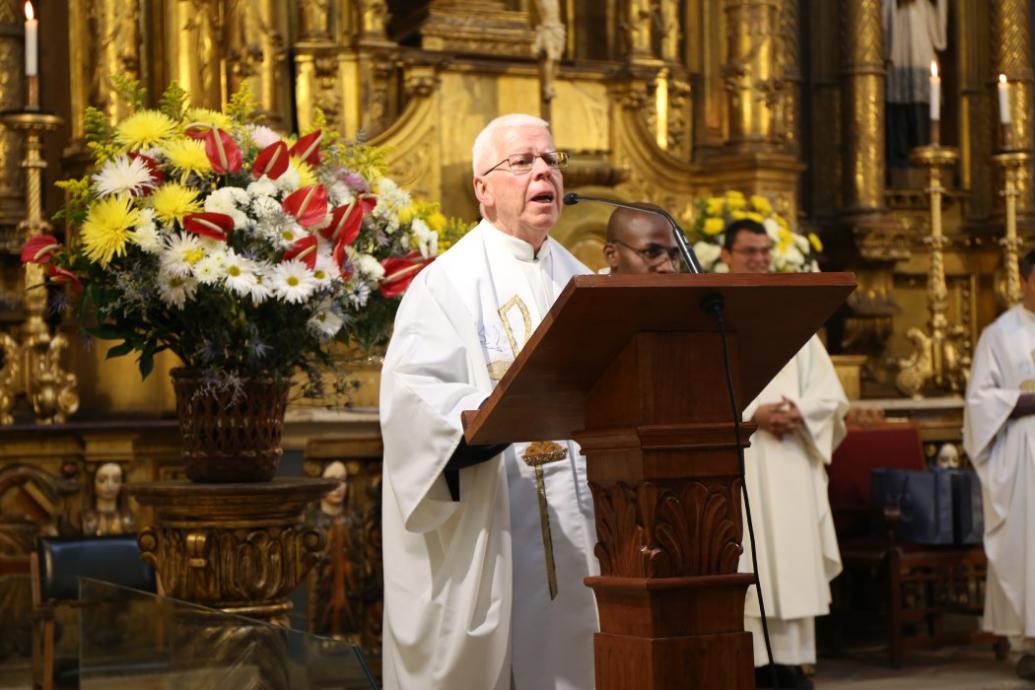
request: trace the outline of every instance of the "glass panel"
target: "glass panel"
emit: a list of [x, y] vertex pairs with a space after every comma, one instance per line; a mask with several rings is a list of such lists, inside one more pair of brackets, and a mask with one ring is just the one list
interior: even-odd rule
[[84, 578], [80, 580], [80, 643], [79, 670], [81, 690], [128, 690], [233, 689], [294, 690], [337, 688], [344, 690], [376, 690], [377, 685], [357, 646], [275, 625], [104, 582]]

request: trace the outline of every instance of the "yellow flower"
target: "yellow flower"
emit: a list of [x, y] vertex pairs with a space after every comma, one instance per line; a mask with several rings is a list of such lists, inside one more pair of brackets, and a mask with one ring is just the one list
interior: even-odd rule
[[124, 256], [125, 246], [130, 238], [130, 230], [140, 221], [140, 214], [127, 196], [118, 195], [104, 198], [96, 202], [90, 209], [82, 227], [81, 236], [86, 256], [92, 261], [106, 267], [115, 255]]
[[709, 197], [706, 202], [706, 212], [708, 215], [717, 216], [722, 214], [725, 203], [725, 199], [718, 197]]
[[793, 242], [793, 234], [788, 229], [781, 227], [778, 232], [778, 250], [781, 252], [785, 252], [790, 247]]
[[737, 211], [746, 208], [747, 202], [742, 193], [735, 191], [729, 191], [726, 195], [726, 203], [728, 208], [732, 211]]
[[440, 212], [434, 212], [426, 218], [426, 223], [430, 229], [437, 233], [443, 232], [447, 226], [447, 218]]
[[706, 235], [713, 236], [720, 234], [726, 226], [721, 218], [713, 217], [705, 220], [703, 227], [703, 231]]
[[744, 217], [759, 223], [763, 222], [764, 218], [762, 214], [755, 212], [744, 212]]
[[772, 207], [768, 199], [760, 195], [752, 195], [750, 198], [750, 202], [753, 209], [763, 215], [763, 216], [768, 215], [772, 212]]
[[230, 117], [220, 112], [205, 108], [188, 108], [183, 117], [183, 122], [185, 126], [198, 123], [208, 124], [224, 130], [228, 130], [234, 125]]
[[411, 204], [399, 212], [399, 222], [402, 224], [409, 224], [413, 220], [415, 213], [415, 207]]
[[181, 221], [188, 214], [201, 211], [201, 206], [197, 200], [197, 192], [179, 184], [170, 182], [163, 185], [157, 189], [151, 197], [156, 218], [170, 225], [173, 221]]
[[819, 237], [814, 233], [809, 232], [807, 236], [811, 245], [816, 252], [823, 252], [823, 246], [821, 241]]
[[294, 167], [299, 177], [299, 188], [317, 184], [317, 179], [311, 167], [305, 161], [293, 156], [290, 159], [290, 165]]
[[201, 141], [188, 138], [177, 138], [166, 143], [163, 147], [163, 151], [170, 164], [174, 167], [183, 171], [185, 179], [189, 173], [205, 174], [212, 171], [212, 167], [205, 151], [205, 144]]
[[738, 220], [743, 219], [747, 216], [746, 212], [739, 210], [733, 210], [729, 213], [732, 220]]
[[138, 112], [119, 123], [116, 129], [116, 140], [128, 149], [132, 150], [151, 147], [162, 143], [175, 134], [176, 124], [170, 118], [160, 112], [149, 110], [144, 110]]

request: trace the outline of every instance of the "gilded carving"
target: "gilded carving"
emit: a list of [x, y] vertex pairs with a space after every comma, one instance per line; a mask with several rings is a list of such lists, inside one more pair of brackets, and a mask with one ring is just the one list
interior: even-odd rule
[[595, 548], [603, 576], [663, 578], [735, 573], [741, 553], [742, 525], [738, 494], [740, 481], [726, 482], [644, 482], [635, 486], [620, 482], [608, 485], [591, 482], [599, 540]]
[[[1031, 16], [1030, 4], [1021, 0], [1004, 0], [991, 4], [992, 10], [994, 70], [1007, 76], [1011, 84], [1009, 136], [1015, 149], [1029, 152], [1035, 142], [1031, 119], [1033, 70], [1031, 58], [1032, 44], [1030, 26]], [[1016, 179], [1016, 202], [1018, 215], [1030, 221], [1033, 211], [1032, 162], [1029, 158], [1018, 172]]]
[[331, 0], [300, 0], [299, 7], [301, 37], [305, 40], [329, 41], [331, 37], [330, 32], [330, 23], [331, 13], [330, 8]]
[[240, 0], [230, 5], [227, 21], [227, 44], [226, 60], [230, 91], [237, 91], [243, 82], [248, 82], [257, 99], [259, 113], [274, 126], [282, 126], [289, 118], [286, 100], [288, 91], [287, 53], [285, 43], [287, 20], [285, 7], [275, 0]]

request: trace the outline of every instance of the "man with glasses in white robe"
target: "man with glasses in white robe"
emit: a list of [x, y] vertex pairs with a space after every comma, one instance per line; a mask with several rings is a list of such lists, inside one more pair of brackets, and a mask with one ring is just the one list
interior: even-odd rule
[[490, 122], [475, 140], [472, 153], [475, 192], [483, 221], [415, 278], [400, 306], [382, 372], [380, 407], [384, 447], [383, 528], [385, 589], [384, 640], [384, 681], [386, 689], [427, 690], [590, 690], [594, 685], [592, 634], [598, 629], [595, 601], [582, 579], [597, 572], [592, 500], [586, 481], [585, 460], [574, 442], [548, 439], [502, 447], [468, 446], [463, 437], [460, 412], [476, 409], [487, 398], [570, 278], [589, 271], [548, 235], [562, 211], [564, 153], [556, 151], [547, 122], [527, 115], [507, 115]]

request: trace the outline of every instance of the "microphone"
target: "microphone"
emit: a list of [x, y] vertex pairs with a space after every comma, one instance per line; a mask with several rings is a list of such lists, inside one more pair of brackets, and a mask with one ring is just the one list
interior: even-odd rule
[[689, 245], [682, 229], [669, 213], [661, 209], [639, 207], [635, 205], [606, 198], [582, 195], [573, 192], [569, 192], [563, 196], [563, 204], [568, 205], [574, 205], [584, 200], [603, 203], [630, 210], [658, 215], [664, 218], [670, 225], [683, 261], [690, 273], [699, 274], [703, 272], [700, 264], [693, 250]]

